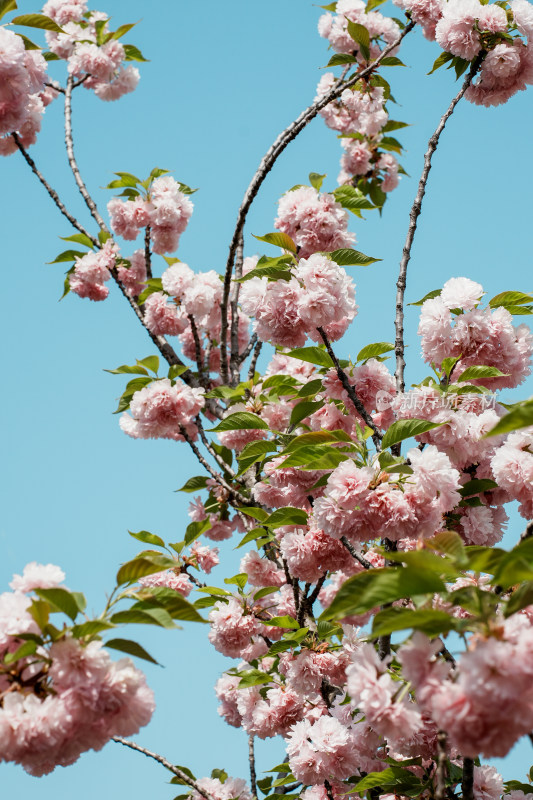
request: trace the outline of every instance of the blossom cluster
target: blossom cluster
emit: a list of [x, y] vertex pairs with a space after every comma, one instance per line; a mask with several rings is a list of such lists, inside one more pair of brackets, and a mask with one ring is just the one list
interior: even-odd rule
[[[33, 589], [53, 589], [62, 585], [65, 575], [57, 566], [32, 563], [26, 566], [22, 576], [15, 576], [11, 584], [13, 591], [0, 594], [0, 657], [4, 663], [0, 667], [0, 760], [21, 764], [28, 773], [39, 776], [51, 772], [57, 765], [66, 766], [75, 762], [88, 749], [100, 750], [113, 735], [130, 736], [149, 722], [155, 707], [153, 694], [146, 684], [144, 676], [127, 657], [114, 662], [99, 641], [84, 641], [59, 630], [52, 641], [47, 640], [33, 612]], [[9, 663], [4, 660], [8, 654], [16, 654], [21, 645], [32, 640], [39, 642], [33, 655], [24, 655]]]
[[45, 93], [46, 62], [39, 50], [25, 50], [23, 38], [4, 27], [0, 27], [0, 138], [0, 155], [9, 155], [18, 149], [12, 134], [16, 133], [22, 146], [27, 147], [35, 143], [37, 134], [41, 126], [41, 120], [45, 104], [51, 99]]
[[42, 12], [56, 22], [61, 28], [62, 32], [47, 30], [45, 34], [48, 46], [53, 54], [59, 58], [67, 61], [69, 75], [81, 82], [86, 89], [92, 89], [101, 100], [108, 101], [116, 100], [135, 89], [140, 78], [138, 69], [132, 65], [124, 66], [124, 62], [128, 59], [127, 50], [109, 29], [109, 18], [104, 12], [88, 11], [86, 0], [47, 0]]

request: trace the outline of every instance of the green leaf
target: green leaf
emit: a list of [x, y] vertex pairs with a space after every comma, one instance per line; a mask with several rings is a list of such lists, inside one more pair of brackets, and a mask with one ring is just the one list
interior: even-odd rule
[[451, 53], [443, 52], [437, 57], [434, 63], [431, 70], [426, 74], [430, 75], [444, 65], [449, 62], [453, 60], [453, 56]]
[[392, 608], [385, 608], [374, 617], [372, 627], [372, 636], [386, 636], [396, 631], [412, 629], [420, 631], [431, 637], [446, 633], [454, 628], [454, 619], [447, 612], [430, 609], [410, 610], [412, 609]]
[[410, 306], [420, 306], [429, 299], [433, 299], [441, 295], [441, 289], [431, 291], [418, 301], [407, 304]]
[[446, 423], [433, 423], [422, 419], [415, 418], [411, 419], [404, 419], [398, 420], [392, 424], [385, 434], [382, 440], [382, 448], [385, 449], [406, 439], [420, 435], [440, 426]]
[[307, 513], [301, 509], [288, 506], [283, 508], [278, 509], [271, 514], [264, 522], [264, 524], [270, 527], [275, 528], [287, 525], [307, 525], [308, 519]]
[[393, 120], [389, 120], [383, 128], [382, 131], [383, 133], [392, 132], [392, 131], [402, 129], [409, 126], [409, 124], [402, 122]]
[[519, 586], [512, 594], [508, 601], [504, 611], [504, 615], [506, 618], [526, 607], [533, 604], [533, 581], [528, 581]]
[[350, 36], [359, 46], [360, 51], [364, 59], [368, 62], [370, 55], [370, 37], [368, 29], [364, 26], [358, 23], [353, 22], [347, 18], [347, 29]]
[[201, 490], [205, 489], [207, 486], [207, 482], [208, 478], [205, 476], [196, 476], [191, 478], [179, 489], [176, 491], [191, 493]]
[[244, 507], [235, 509], [253, 518], [262, 523], [269, 518], [268, 512], [263, 509], [259, 507]]
[[359, 573], [346, 581], [341, 587], [330, 606], [321, 614], [321, 619], [329, 620], [338, 619], [354, 614], [362, 614], [378, 606], [393, 602], [402, 598], [445, 591], [445, 584], [438, 576], [430, 572], [423, 572], [416, 568], [409, 567], [387, 567], [380, 569], [374, 569]]
[[132, 398], [135, 393], [154, 381], [150, 376], [142, 376], [129, 381], [125, 390], [119, 399], [119, 403], [115, 413], [119, 413], [128, 409]]
[[498, 488], [498, 484], [494, 481], [489, 479], [474, 479], [469, 481], [458, 490], [462, 497], [467, 497], [489, 491], [493, 491], [494, 489]]
[[25, 642], [17, 648], [17, 650], [11, 653], [7, 653], [3, 656], [3, 660], [6, 665], [11, 664], [19, 660], [35, 653], [37, 649], [37, 642], [29, 640]]
[[273, 617], [267, 621], [263, 621], [263, 623], [269, 626], [280, 627], [288, 629], [292, 629], [297, 630], [300, 628], [299, 624], [296, 619], [289, 615], [285, 615], [281, 616]]
[[183, 374], [188, 371], [188, 367], [184, 365], [170, 365], [168, 372], [168, 378], [172, 380], [178, 378]]
[[332, 56], [330, 60], [326, 66], [326, 68], [331, 67], [339, 66], [353, 63], [357, 63], [357, 59], [351, 55], [347, 54], [340, 54], [340, 53]]
[[381, 261], [381, 259], [370, 257], [356, 250], [346, 248], [342, 248], [326, 254], [329, 258], [340, 266], [353, 266], [351, 265], [366, 266]]
[[123, 36], [139, 23], [132, 23], [130, 24], [124, 24], [120, 26], [117, 30], [111, 33], [111, 39], [115, 39], [117, 40]]
[[145, 660], [157, 665], [159, 664], [141, 645], [134, 641], [120, 638], [116, 638], [106, 642], [104, 647], [113, 649]]
[[184, 539], [185, 545], [191, 544], [211, 527], [211, 523], [208, 517], [207, 519], [203, 520], [193, 521], [187, 526]]
[[462, 382], [469, 382], [473, 380], [479, 380], [485, 378], [503, 377], [508, 375], [503, 373], [497, 368], [489, 366], [470, 366], [457, 378]]
[[444, 553], [461, 562], [465, 560], [465, 547], [460, 535], [452, 531], [443, 531], [430, 539], [425, 541], [426, 546], [433, 548], [439, 552]]
[[90, 249], [94, 249], [93, 243], [89, 237], [82, 233], [78, 233], [68, 237], [60, 237], [63, 241], [72, 242], [86, 246]]
[[369, 13], [370, 11], [375, 9], [382, 5], [387, 0], [367, 0], [365, 11], [365, 13]]
[[324, 444], [334, 442], [351, 442], [351, 438], [342, 430], [334, 431], [316, 431], [303, 434], [294, 437], [280, 455], [283, 455], [294, 452], [302, 447], [310, 445]]
[[251, 412], [236, 412], [226, 417], [214, 428], [209, 432], [219, 432], [242, 429], [247, 430], [251, 429], [268, 430], [268, 425], [257, 415]]
[[324, 367], [330, 368], [334, 367], [334, 364], [327, 352], [323, 348], [315, 346], [310, 347], [296, 348], [287, 353], [287, 356]]
[[316, 189], [319, 193], [326, 175], [327, 174], [320, 174], [312, 172], [309, 175], [309, 180], [312, 187]]
[[136, 46], [129, 44], [124, 44], [125, 60], [128, 61], [146, 62], [149, 60], [144, 57], [142, 53]]
[[0, 0], [0, 19], [2, 19], [5, 14], [13, 10], [17, 9], [17, 5], [16, 0]]
[[117, 573], [116, 579], [118, 585], [136, 581], [140, 578], [158, 572], [168, 569], [174, 568], [178, 565], [175, 560], [161, 554], [155, 552], [153, 553], [144, 553], [129, 561], [122, 565]]
[[224, 579], [224, 583], [231, 585], [237, 585], [240, 589], [244, 589], [246, 585], [248, 578], [247, 573], [240, 573], [236, 575], [229, 578]]
[[343, 185], [336, 188], [332, 193], [337, 201], [345, 208], [355, 213], [362, 209], [365, 210], [376, 208], [361, 191], [350, 185]]
[[270, 683], [272, 682], [272, 677], [268, 674], [256, 669], [252, 669], [239, 673], [240, 681], [237, 688], [240, 689], [247, 688], [258, 685]]
[[315, 396], [319, 392], [323, 391], [323, 384], [321, 379], [315, 379], [305, 384], [298, 392], [298, 397], [304, 397]]
[[290, 453], [283, 463], [283, 468], [294, 467], [299, 467], [312, 470], [323, 469], [334, 469], [349, 457], [336, 448], [330, 445], [310, 445], [300, 447]]
[[281, 232], [273, 232], [263, 235], [265, 236], [258, 236], [254, 235], [254, 238], [276, 246], [280, 247], [293, 253], [296, 253], [297, 249], [296, 245], [290, 236]]
[[127, 365], [122, 365], [113, 370], [103, 370], [111, 374], [127, 374], [148, 375], [147, 371], [144, 367], [137, 365], [133, 366]]
[[52, 261], [46, 263], [50, 264], [61, 263], [74, 261], [78, 258], [81, 258], [87, 255], [87, 251], [66, 250], [61, 253]]
[[148, 608], [142, 609], [136, 608], [117, 612], [111, 618], [111, 622], [115, 624], [150, 624], [159, 626], [168, 629], [172, 629], [176, 627], [169, 613], [163, 608], [155, 607], [157, 608]]
[[75, 638], [91, 637], [114, 627], [110, 622], [103, 620], [89, 620], [89, 621], [73, 626], [72, 633]]
[[304, 401], [295, 405], [291, 413], [290, 422], [290, 426], [296, 426], [304, 419], [320, 409], [324, 406], [324, 400], [314, 402], [312, 401]]
[[533, 398], [522, 403], [516, 407], [509, 413], [503, 416], [494, 428], [493, 428], [481, 438], [486, 438], [496, 435], [509, 433], [519, 429], [533, 425]]
[[61, 587], [55, 587], [46, 589], [36, 588], [34, 591], [40, 598], [46, 600], [51, 606], [53, 611], [57, 610], [63, 612], [74, 621], [79, 612], [79, 607], [72, 593]]
[[368, 774], [354, 786], [353, 791], [360, 795], [367, 790], [379, 787], [383, 789], [393, 789], [399, 795], [407, 791], [416, 790], [417, 792], [423, 788], [419, 779], [411, 772], [400, 767], [389, 767], [381, 772], [372, 772]]
[[489, 305], [492, 309], [501, 306], [506, 308], [524, 305], [533, 302], [533, 295], [515, 291], [506, 291], [495, 296], [489, 301]]
[[41, 50], [40, 46], [35, 43], [25, 36], [23, 34], [17, 33], [17, 35], [21, 38], [24, 43], [25, 50]]
[[159, 367], [159, 357], [155, 355], [152, 355], [137, 361], [137, 365], [144, 367], [153, 372], [157, 374]]
[[18, 16], [12, 19], [10, 23], [24, 26], [53, 31], [59, 33], [64, 33], [64, 30], [54, 21], [49, 17], [42, 14], [33, 13], [31, 14], [26, 14]]
[[134, 605], [132, 609], [148, 610], [155, 607], [161, 607], [169, 614], [172, 619], [178, 619], [182, 621], [189, 621], [203, 623], [207, 622], [198, 612], [194, 605], [190, 603], [176, 590], [166, 587], [150, 587], [148, 596], [142, 601]]
[[265, 536], [265, 529], [261, 527], [256, 527], [249, 531], [245, 534], [240, 543], [233, 549], [238, 549], [248, 543], [256, 540], [260, 537]]
[[357, 361], [365, 361], [367, 360], [391, 351], [395, 349], [395, 345], [393, 343], [385, 342], [380, 342], [367, 345], [357, 354]]
[[380, 62], [380, 66], [400, 66], [405, 67], [406, 65], [398, 58], [394, 56], [390, 56], [383, 58]]
[[157, 546], [164, 547], [166, 542], [158, 536], [146, 531], [134, 532], [128, 531], [129, 535], [138, 540], [144, 543], [151, 544]]
[[260, 440], [261, 441], [252, 442], [245, 446], [238, 456], [239, 470], [238, 475], [240, 475], [247, 471], [253, 464], [263, 459], [267, 453], [276, 451], [276, 445], [271, 442]]

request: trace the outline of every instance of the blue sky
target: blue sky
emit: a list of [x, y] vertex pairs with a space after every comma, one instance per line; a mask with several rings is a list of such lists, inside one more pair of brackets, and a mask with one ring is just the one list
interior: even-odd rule
[[[70, 588], [85, 591], [95, 612], [101, 608], [118, 566], [138, 550], [126, 530], [150, 530], [173, 542], [180, 538], [187, 521], [188, 497], [173, 492], [198, 470], [186, 447], [165, 441], [132, 441], [122, 434], [112, 410], [125, 382], [102, 371], [153, 353], [151, 343], [118, 293], [98, 305], [72, 296], [60, 303], [63, 275], [60, 265], [47, 265], [64, 246], [57, 237], [72, 234], [18, 154], [0, 162], [3, 197], [1, 253], [6, 283], [1, 317], [5, 390], [2, 394], [5, 445], [4, 498], [0, 526], [0, 586], [6, 589], [11, 576], [31, 560], [61, 564]], [[222, 270], [241, 197], [260, 159], [278, 133], [309, 104], [329, 53], [315, 30], [320, 9], [309, 0], [157, 1], [150, 4], [110, 0], [102, 7], [119, 24], [143, 18], [127, 39], [141, 48], [150, 62], [141, 66], [142, 79], [136, 93], [106, 105], [81, 88], [74, 98], [74, 124], [79, 164], [94, 195], [103, 208], [110, 194], [101, 189], [119, 169], [144, 176], [155, 166], [170, 169], [176, 178], [201, 190], [194, 195], [195, 211], [178, 253], [195, 270]], [[527, 155], [527, 136], [533, 124], [532, 99], [523, 92], [503, 107], [488, 110], [461, 103], [449, 124], [435, 159], [408, 277], [407, 300], [415, 301], [453, 276], [465, 275], [483, 284], [489, 297], [506, 289], [530, 290], [532, 161]], [[412, 201], [427, 141], [457, 88], [450, 71], [426, 76], [439, 50], [416, 33], [407, 39], [400, 55], [409, 68], [388, 70], [398, 106], [392, 106], [391, 117], [411, 123], [399, 136], [408, 150], [403, 160], [407, 173], [382, 214], [351, 222], [361, 251], [384, 260], [355, 274], [360, 312], [339, 352], [356, 354], [363, 345], [393, 337], [395, 281]], [[145, 667], [159, 704], [152, 723], [136, 739], [201, 776], [220, 766], [231, 774], [246, 776], [246, 736], [218, 719], [212, 686], [220, 673], [232, 664], [207, 645], [205, 628], [185, 623], [183, 631], [139, 630], [136, 635], [165, 667]], [[3, 793], [29, 799], [38, 790], [41, 800], [75, 795], [80, 800], [103, 796], [170, 800], [176, 794], [161, 767], [112, 743], [101, 753], [84, 755], [76, 765], [36, 780], [10, 764], [0, 766]], [[334, 134], [316, 119], [278, 160], [248, 218], [245, 253], [258, 252], [251, 235], [272, 231], [278, 197], [294, 184], [306, 182], [309, 171], [329, 174], [324, 188], [334, 188], [341, 151]], [[39, 142], [30, 152], [63, 199], [86, 224], [91, 224], [66, 166], [59, 100], [48, 109]], [[416, 309], [407, 311], [407, 381], [419, 380], [426, 372], [419, 358]], [[504, 763], [504, 775], [523, 778], [531, 762], [529, 743], [522, 743]], [[258, 771], [266, 770], [283, 759], [280, 743], [258, 743]], [[515, 542], [524, 522], [514, 513], [506, 542]], [[223, 547], [226, 563], [239, 563], [231, 543]], [[531, 380], [513, 396], [517, 399], [533, 394]], [[19, 0], [21, 13], [37, 10], [30, 2]], [[220, 569], [213, 582], [223, 581]]]

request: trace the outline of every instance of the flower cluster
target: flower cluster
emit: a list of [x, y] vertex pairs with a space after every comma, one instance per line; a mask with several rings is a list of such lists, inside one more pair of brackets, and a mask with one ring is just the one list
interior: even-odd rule
[[125, 412], [120, 419], [120, 428], [132, 438], [165, 438], [183, 441], [181, 429], [194, 441], [197, 437], [197, 428], [193, 420], [204, 406], [204, 389], [193, 389], [183, 384], [172, 384], [169, 378], [154, 381], [133, 395], [130, 405], [131, 415]]
[[337, 52], [355, 55], [360, 63], [366, 63], [368, 59], [349, 32], [349, 22], [363, 25], [368, 31], [370, 39], [369, 55], [371, 60], [375, 59], [381, 51], [381, 43], [392, 44], [399, 34], [399, 25], [391, 18], [385, 17], [380, 12], [366, 10], [366, 4], [361, 0], [338, 0], [334, 14], [328, 13], [321, 16], [318, 25], [319, 34], [328, 40], [332, 48]]
[[27, 147], [35, 143], [37, 134], [41, 126], [41, 118], [44, 111], [43, 99], [45, 90], [46, 62], [39, 50], [25, 50], [24, 42], [22, 38], [3, 26], [0, 30], [0, 138], [0, 155], [9, 155], [18, 149], [12, 134], [16, 132], [22, 145]]
[[43, 9], [43, 13], [51, 18], [61, 27], [63, 32], [46, 30], [46, 39], [51, 52], [59, 58], [67, 61], [69, 74], [82, 83], [85, 88], [92, 89], [99, 98], [105, 101], [113, 101], [134, 90], [139, 82], [139, 70], [131, 65], [124, 66], [124, 62], [130, 57], [126, 46], [122, 45], [115, 34], [109, 30], [108, 18], [105, 13], [87, 10], [86, 1], [73, 2], [69, 0], [48, 0]]
[[320, 251], [330, 252], [342, 248], [351, 247], [355, 241], [355, 235], [347, 232], [348, 214], [334, 198], [331, 194], [320, 194], [314, 187], [302, 186], [288, 192], [280, 199], [275, 227], [290, 236], [297, 246], [299, 258], [307, 258], [311, 255]]
[[354, 285], [345, 270], [327, 257], [317, 253], [306, 259], [302, 258], [292, 273], [290, 280], [268, 282], [267, 278], [254, 278], [244, 283], [241, 292], [241, 305], [245, 313], [255, 317], [254, 328], [261, 340], [288, 347], [302, 346], [308, 336], [315, 341], [322, 341], [317, 328], [322, 327], [333, 342], [342, 336], [357, 313]]
[[124, 201], [119, 198], [114, 198], [107, 204], [113, 232], [127, 240], [135, 240], [140, 230], [149, 226], [153, 250], [160, 254], [174, 252], [178, 247], [180, 236], [184, 231], [192, 214], [193, 208], [192, 202], [180, 189], [180, 184], [169, 176], [163, 175], [152, 180], [149, 193], [146, 198], [138, 195], [131, 199]]
[[96, 301], [102, 301], [109, 295], [109, 289], [104, 285], [111, 277], [111, 270], [115, 267], [118, 248], [109, 238], [100, 250], [88, 253], [82, 257], [76, 257], [75, 265], [68, 278], [70, 289], [80, 297]]
[[40, 643], [32, 656], [22, 656], [9, 665], [0, 667], [0, 760], [21, 764], [29, 774], [39, 776], [50, 772], [58, 765], [64, 766], [74, 763], [82, 753], [90, 749], [100, 750], [113, 735], [130, 736], [149, 722], [155, 707], [153, 693], [146, 685], [144, 676], [127, 657], [114, 663], [100, 641], [84, 642], [58, 630], [55, 640], [48, 642], [41, 638], [44, 634], [32, 613], [32, 591], [37, 588], [46, 589], [58, 587], [65, 577], [62, 571], [53, 565], [44, 566], [33, 563], [26, 567], [22, 576], [15, 576], [11, 585], [14, 591], [0, 594], [0, 657], [4, 660], [7, 654], [14, 654], [23, 643], [21, 635], [32, 636]]

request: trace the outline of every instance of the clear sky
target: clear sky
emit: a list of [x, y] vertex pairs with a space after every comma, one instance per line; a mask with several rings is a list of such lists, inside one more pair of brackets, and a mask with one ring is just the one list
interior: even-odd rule
[[[189, 476], [200, 472], [185, 446], [165, 441], [133, 441], [122, 434], [112, 413], [125, 381], [102, 371], [153, 353], [152, 344], [117, 291], [101, 304], [70, 296], [58, 305], [63, 279], [62, 265], [47, 265], [64, 247], [58, 238], [72, 233], [18, 154], [0, 161], [2, 196], [1, 258], [6, 279], [1, 314], [4, 384], [1, 400], [5, 448], [2, 513], [0, 517], [0, 587], [7, 589], [11, 576], [31, 560], [63, 566], [70, 589], [85, 591], [95, 612], [101, 610], [118, 565], [139, 550], [126, 531], [147, 529], [171, 541], [181, 538], [186, 523], [188, 496], [173, 493]], [[103, 103], [81, 88], [75, 95], [74, 122], [78, 160], [91, 190], [103, 207], [110, 194], [101, 189], [119, 169], [144, 176], [155, 166], [169, 168], [177, 179], [201, 190], [194, 195], [195, 211], [177, 255], [196, 270], [222, 270], [241, 197], [261, 158], [277, 134], [312, 101], [321, 68], [329, 59], [326, 43], [315, 32], [320, 9], [308, 0], [159, 1], [109, 0], [101, 5], [117, 25], [143, 18], [126, 40], [139, 46], [151, 62], [140, 66], [142, 77], [137, 91], [116, 103]], [[450, 122], [435, 160], [409, 272], [407, 300], [416, 300], [451, 277], [465, 275], [483, 284], [489, 297], [505, 289], [531, 290], [531, 206], [529, 200], [533, 166], [526, 146], [533, 124], [531, 89], [499, 108], [487, 110], [462, 103]], [[390, 115], [412, 125], [398, 134], [408, 150], [403, 162], [408, 174], [388, 201], [383, 216], [351, 221], [362, 251], [384, 261], [355, 272], [360, 313], [343, 344], [344, 354], [355, 354], [365, 344], [393, 337], [394, 283], [426, 143], [457, 88], [450, 71], [426, 76], [439, 50], [416, 33], [405, 40], [401, 55], [408, 68], [388, 69], [397, 102]], [[130, 630], [166, 667], [143, 666], [157, 695], [158, 707], [152, 723], [136, 739], [203, 777], [217, 766], [247, 778], [245, 733], [228, 727], [218, 716], [212, 687], [219, 674], [233, 664], [207, 644], [205, 627], [185, 623], [183, 631]], [[12, 765], [0, 765], [1, 795], [43, 799], [113, 797], [170, 799], [180, 792], [167, 784], [165, 770], [112, 742], [100, 753], [85, 754], [76, 765], [36, 780]], [[296, 183], [306, 183], [309, 171], [329, 174], [324, 188], [334, 189], [341, 151], [334, 134], [318, 118], [281, 157], [253, 207], [246, 230], [245, 254], [258, 252], [251, 235], [272, 231], [278, 196]], [[65, 164], [60, 100], [47, 109], [43, 131], [31, 154], [65, 201], [87, 225], [91, 224]], [[408, 309], [407, 382], [421, 379], [427, 373], [419, 358], [416, 309]], [[524, 777], [532, 759], [527, 741], [515, 749], [502, 768], [506, 777]], [[282, 761], [281, 743], [258, 743], [258, 772]], [[512, 545], [524, 524], [515, 512], [505, 544]], [[224, 542], [223, 556], [236, 567], [240, 553]], [[532, 380], [513, 395], [517, 399], [533, 394]], [[18, 0], [21, 13], [38, 10], [29, 1]], [[212, 583], [223, 581], [220, 567]]]

